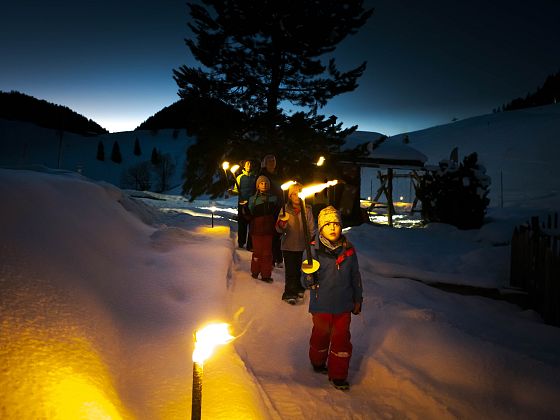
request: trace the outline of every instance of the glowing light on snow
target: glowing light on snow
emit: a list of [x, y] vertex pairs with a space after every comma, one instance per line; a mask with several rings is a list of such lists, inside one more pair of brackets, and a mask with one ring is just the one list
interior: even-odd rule
[[[56, 326], [49, 325], [49, 330], [29, 328], [20, 328], [8, 319], [3, 322], [3, 333], [10, 337], [10, 342], [1, 342], [3, 353], [3, 370], [0, 381], [3, 390], [1, 411], [3, 418], [23, 418], [25, 412], [28, 418], [69, 419], [114, 419], [131, 418], [130, 414], [123, 408], [113, 384], [113, 380], [107, 367], [90, 342], [85, 337], [68, 335], [64, 337], [51, 338], [51, 334], [57, 334]], [[78, 326], [64, 325], [65, 331], [74, 332]]]

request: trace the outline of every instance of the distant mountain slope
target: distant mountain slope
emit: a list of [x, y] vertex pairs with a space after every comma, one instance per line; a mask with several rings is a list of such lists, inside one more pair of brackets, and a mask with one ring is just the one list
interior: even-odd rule
[[196, 133], [198, 128], [204, 124], [214, 124], [216, 119], [222, 118], [229, 121], [233, 118], [240, 118], [240, 113], [231, 107], [218, 100], [206, 99], [197, 99], [193, 98], [188, 100], [182, 99], [177, 101], [171, 105], [163, 108], [140, 125], [136, 130], [180, 129], [185, 128], [191, 134]]
[[158, 130], [164, 128], [186, 128], [188, 123], [187, 116], [191, 111], [191, 107], [184, 100], [180, 100], [168, 106], [163, 108], [138, 126], [135, 130]]
[[29, 122], [34, 123], [42, 127], [85, 135], [109, 133], [108, 131], [93, 121], [73, 111], [67, 107], [55, 104], [15, 91], [9, 92], [0, 92], [0, 117], [9, 120]]

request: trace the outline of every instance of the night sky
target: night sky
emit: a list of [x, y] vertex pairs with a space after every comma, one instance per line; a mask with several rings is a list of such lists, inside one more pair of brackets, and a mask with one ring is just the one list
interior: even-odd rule
[[[501, 105], [535, 90], [543, 83], [547, 75], [560, 71], [560, 0], [505, 1], [472, 0], [466, 1], [368, 0], [366, 5], [375, 7], [375, 13], [357, 35], [349, 37], [340, 46], [336, 54], [341, 70], [348, 70], [367, 60], [368, 67], [356, 91], [335, 98], [320, 112], [327, 115], [336, 114], [346, 127], [357, 123], [360, 130], [375, 131], [390, 135], [412, 131], [490, 112]], [[100, 1], [18, 0], [2, 6], [0, 17], [0, 91], [14, 90], [69, 107], [111, 131], [132, 130], [154, 113], [178, 100], [176, 84], [172, 78], [172, 70], [183, 64], [195, 64], [183, 39], [189, 36], [187, 25], [188, 15], [185, 0], [166, 0], [162, 2], [139, 0]]]

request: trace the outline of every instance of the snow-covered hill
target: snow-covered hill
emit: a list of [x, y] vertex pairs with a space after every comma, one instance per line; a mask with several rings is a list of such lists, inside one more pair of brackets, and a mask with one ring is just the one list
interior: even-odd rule
[[[476, 117], [449, 124], [409, 133], [410, 146], [418, 149], [428, 156], [429, 163], [436, 164], [442, 159], [448, 159], [453, 148], [458, 147], [460, 159], [473, 152], [477, 152], [480, 160], [486, 167], [487, 173], [492, 179], [491, 194], [491, 206], [498, 207], [501, 203], [503, 190], [503, 206], [554, 207], [558, 208], [560, 191], [560, 104], [493, 114]], [[392, 137], [387, 141], [402, 141], [404, 134]]]

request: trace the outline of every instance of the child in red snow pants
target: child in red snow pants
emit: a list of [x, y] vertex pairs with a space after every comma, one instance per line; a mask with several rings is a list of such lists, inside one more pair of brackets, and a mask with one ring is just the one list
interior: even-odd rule
[[262, 280], [263, 279], [271, 278], [273, 258], [272, 247], [273, 234], [268, 235], [252, 235], [252, 241], [253, 251], [251, 263], [251, 273], [258, 275], [260, 272]]
[[323, 313], [312, 313], [313, 326], [310, 341], [310, 346], [309, 355], [312, 365], [317, 366], [324, 366], [327, 362], [328, 370], [328, 375], [330, 379], [346, 379], [348, 374], [349, 364], [352, 351], [352, 345], [350, 341], [350, 327], [351, 315], [349, 311], [337, 314]]

